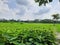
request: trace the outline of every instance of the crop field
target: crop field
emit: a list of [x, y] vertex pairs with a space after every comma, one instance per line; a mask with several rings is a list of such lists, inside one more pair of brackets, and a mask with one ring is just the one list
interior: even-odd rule
[[[12, 41], [15, 44], [16, 43], [16, 45], [20, 45], [16, 42], [17, 35], [19, 35], [19, 33], [24, 33], [25, 35], [24, 36], [26, 37], [24, 39], [27, 38], [29, 34], [31, 35], [34, 36], [35, 33], [35, 37], [37, 37], [37, 35], [38, 33], [37, 32], [36, 33], [33, 30], [37, 30], [38, 31], [38, 30], [43, 30], [43, 33], [45, 34], [46, 33], [47, 35], [51, 35], [49, 34], [50, 32], [49, 31], [53, 30], [52, 31], [60, 32], [60, 24], [57, 24], [55, 26], [53, 24], [47, 24], [47, 23], [44, 24], [44, 23], [19, 23], [19, 22], [13, 22], [13, 23], [8, 22], [8, 23], [2, 23], [2, 22], [0, 22], [0, 45], [12, 45]], [[6, 42], [6, 40], [10, 43], [11, 43], [11, 44], [4, 44], [4, 42]], [[45, 30], [48, 30], [48, 32], [47, 31], [46, 32], [44, 32]], [[28, 30], [32, 30], [32, 31], [29, 32]], [[50, 36], [51, 38], [55, 36], [52, 35], [52, 37]], [[20, 40], [18, 37], [17, 41]], [[54, 40], [54, 38], [50, 40]], [[26, 44], [26, 45], [29, 45], [29, 44]], [[47, 37], [44, 35], [45, 37]], [[13, 40], [15, 40], [14, 42]], [[31, 41], [32, 39], [30, 40]], [[23, 41], [20, 41], [23, 42]], [[23, 44], [20, 44], [23, 45]], [[1, 34], [3, 34], [1, 35]], [[40, 33], [40, 32], [39, 32]], [[31, 34], [30, 33], [31, 33]], [[21, 34], [20, 35], [21, 35]], [[44, 38], [43, 39], [44, 39]], [[48, 38], [49, 39], [49, 38]], [[23, 40], [23, 39], [22, 39]], [[35, 40], [35, 39], [34, 39]], [[26, 41], [25, 41], [26, 42]], [[38, 41], [37, 41], [38, 42]], [[45, 44], [44, 45], [45, 45]], [[51, 44], [52, 45], [52, 44]]]
[[17, 31], [22, 30], [41, 30], [45, 29], [50, 30], [54, 30], [55, 27], [56, 31], [60, 32], [60, 24], [56, 24], [54, 27], [53, 24], [48, 24], [44, 23], [46, 24], [42, 23], [21, 23], [23, 24], [19, 23], [0, 23], [0, 31], [5, 31], [10, 33], [11, 32], [15, 32], [17, 29]]

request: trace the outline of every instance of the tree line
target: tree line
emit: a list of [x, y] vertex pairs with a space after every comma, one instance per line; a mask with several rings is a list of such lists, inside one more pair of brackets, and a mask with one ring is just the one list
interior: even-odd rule
[[60, 20], [57, 19], [60, 19], [60, 14], [53, 14], [52, 17], [54, 18], [50, 19], [45, 19], [41, 20], [39, 19], [31, 20], [27, 20], [23, 21], [25, 20], [19, 20], [21, 19], [17, 20], [12, 19], [8, 20], [4, 19], [0, 19], [0, 22], [21, 22], [32, 23], [60, 23]]
[[60, 23], [60, 19], [59, 21], [50, 19], [46, 19], [40, 20], [41, 19], [29, 20], [24, 20], [26, 21], [22, 20], [16, 20], [12, 19], [8, 20], [4, 19], [0, 19], [0, 22], [20, 22], [31, 23], [54, 23], [55, 22], [56, 23]]

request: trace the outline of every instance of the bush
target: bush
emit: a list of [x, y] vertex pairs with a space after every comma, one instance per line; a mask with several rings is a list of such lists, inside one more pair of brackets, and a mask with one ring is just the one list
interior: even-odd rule
[[3, 36], [5, 40], [4, 44], [5, 43], [4, 45], [56, 45], [55, 42], [55, 38], [56, 40], [54, 32], [50, 30], [21, 30], [15, 37], [15, 34], [11, 34], [7, 33], [6, 36], [4, 33]]

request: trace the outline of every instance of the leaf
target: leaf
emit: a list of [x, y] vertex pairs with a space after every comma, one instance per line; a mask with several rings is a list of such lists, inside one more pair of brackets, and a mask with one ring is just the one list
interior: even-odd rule
[[52, 2], [54, 0], [49, 0], [49, 2]]

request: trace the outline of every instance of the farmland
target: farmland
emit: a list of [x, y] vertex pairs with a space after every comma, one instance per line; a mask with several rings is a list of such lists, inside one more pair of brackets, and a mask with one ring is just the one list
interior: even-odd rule
[[0, 23], [0, 31], [5, 31], [9, 32], [7, 31], [12, 32], [10, 31], [14, 32], [15, 30], [19, 31], [17, 30], [40, 30], [41, 28], [41, 30], [45, 29], [50, 30], [54, 30], [54, 28], [58, 29], [56, 31], [60, 32], [60, 24], [56, 24], [54, 27], [53, 24], [48, 24], [44, 23], [46, 24], [42, 23], [26, 23], [20, 24], [22, 23], [17, 23], [13, 22], [15, 23]]
[[[59, 27], [60, 27], [60, 24], [57, 24], [54, 27], [53, 24], [49, 24], [49, 23], [47, 24], [47, 23], [20, 23], [20, 22], [13, 22], [12, 24], [11, 22], [5, 22], [5, 23], [0, 22], [0, 45], [4, 45], [4, 42], [6, 42], [6, 41], [8, 42], [11, 43], [11, 44], [5, 44], [5, 45], [12, 45], [12, 43], [16, 45], [19, 45], [19, 44], [24, 45], [24, 44], [21, 44], [22, 42], [24, 43], [25, 42], [26, 43], [25, 38], [26, 40], [30, 38], [30, 35], [32, 39], [30, 39], [30, 43], [32, 43], [33, 40], [32, 39], [34, 39], [34, 41], [40, 42], [36, 40], [35, 39], [37, 39], [37, 37], [40, 39], [43, 39], [43, 40], [41, 40], [41, 43], [43, 44], [42, 42], [44, 42], [44, 45], [45, 45], [45, 42], [48, 42], [50, 39], [52, 42], [53, 43], [55, 38], [54, 37], [53, 33], [49, 31], [53, 31], [53, 32], [60, 32], [60, 28]], [[47, 36], [49, 36], [50, 38], [47, 37], [48, 41], [45, 40], [47, 34]], [[19, 38], [22, 38], [20, 37], [21, 35], [24, 36], [22, 37], [23, 39], [19, 39]], [[32, 45], [32, 44], [29, 44], [29, 43], [25, 45]], [[41, 36], [40, 38], [39, 37], [38, 35], [40, 35]], [[54, 45], [54, 44], [49, 44], [49, 45]], [[19, 41], [19, 43], [16, 42]], [[44, 42], [44, 40], [46, 41]], [[39, 34], [42, 33], [42, 34]], [[39, 43], [36, 43], [39, 44]], [[37, 33], [37, 32], [39, 32]], [[1, 34], [3, 34], [1, 35]], [[23, 34], [25, 34], [23, 35]], [[42, 36], [42, 35], [44, 35]], [[43, 37], [45, 37], [43, 38]], [[22, 40], [24, 40], [22, 41]], [[34, 31], [35, 30], [35, 31]], [[51, 34], [52, 33], [52, 34]], [[20, 35], [20, 36], [19, 35]], [[52, 35], [52, 36], [51, 36]], [[18, 38], [19, 37], [19, 38]], [[41, 37], [42, 37], [42, 38]], [[17, 38], [18, 38], [18, 39]], [[23, 41], [24, 41], [24, 42]], [[28, 41], [29, 42], [29, 41]], [[21, 43], [20, 43], [21, 42]], [[16, 44], [15, 43], [16, 43]]]

